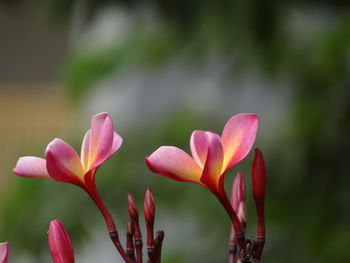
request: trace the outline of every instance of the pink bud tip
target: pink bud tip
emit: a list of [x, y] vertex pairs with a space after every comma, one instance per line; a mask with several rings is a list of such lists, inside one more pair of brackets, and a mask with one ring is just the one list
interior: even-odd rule
[[7, 242], [2, 242], [4, 243], [0, 243], [0, 263], [8, 263], [9, 253], [9, 243]]
[[133, 218], [137, 218], [138, 216], [138, 212], [135, 200], [131, 194], [129, 194], [128, 197], [128, 212], [130, 217]]
[[148, 188], [145, 195], [144, 204], [144, 214], [145, 220], [149, 221], [153, 221], [155, 216], [155, 204], [153, 195], [151, 190], [149, 189]]
[[54, 263], [74, 263], [75, 261], [74, 257], [74, 253], [71, 241], [68, 234], [59, 220], [55, 219], [50, 222], [50, 224], [48, 234], [48, 239], [49, 247]]

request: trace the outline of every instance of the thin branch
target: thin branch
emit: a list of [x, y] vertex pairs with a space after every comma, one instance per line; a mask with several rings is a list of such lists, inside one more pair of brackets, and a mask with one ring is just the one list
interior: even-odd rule
[[133, 226], [131, 222], [128, 222], [126, 233], [126, 252], [130, 260], [134, 263], [136, 262], [135, 253], [134, 251], [133, 236], [134, 235]]
[[114, 221], [108, 209], [105, 205], [98, 192], [96, 188], [91, 190], [91, 192], [87, 191], [87, 192], [94, 202], [100, 211], [103, 216], [105, 220], [106, 224], [109, 234], [110, 237], [117, 250], [124, 260], [124, 261], [128, 263], [132, 263], [129, 259], [123, 247], [120, 242], [118, 232]]
[[157, 254], [156, 257], [156, 263], [160, 263], [161, 261], [162, 244], [164, 239], [164, 231], [162, 230], [158, 230], [157, 232], [156, 230], [156, 235], [155, 242], [154, 242]]
[[146, 225], [147, 235], [147, 247], [148, 259], [150, 263], [155, 263], [156, 259], [157, 253], [154, 241], [154, 231], [155, 211], [155, 204], [153, 195], [151, 190], [147, 189], [144, 200], [144, 216]]
[[133, 225], [134, 233], [134, 240], [136, 252], [136, 262], [138, 263], [143, 263], [142, 256], [143, 258], [142, 251], [143, 244], [142, 239], [142, 235], [140, 229], [139, 222], [139, 218], [135, 200], [131, 194], [129, 194], [128, 197], [128, 210], [131, 223]]

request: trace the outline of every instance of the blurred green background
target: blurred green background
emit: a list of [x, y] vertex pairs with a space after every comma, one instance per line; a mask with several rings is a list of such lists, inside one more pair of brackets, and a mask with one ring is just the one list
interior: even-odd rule
[[[11, 262], [49, 262], [46, 232], [50, 219], [61, 219], [72, 237], [78, 262], [115, 262], [119, 260], [106, 234], [101, 217], [85, 193], [73, 186], [48, 180], [31, 180], [14, 176], [11, 171], [20, 155], [43, 155], [47, 143], [55, 137], [63, 138], [80, 151], [80, 144], [92, 114], [107, 110], [114, 120], [116, 130], [125, 138], [120, 152], [100, 168], [97, 177], [98, 187], [115, 217], [122, 236], [126, 225], [126, 194], [134, 194], [140, 206], [147, 186], [153, 189], [157, 203], [157, 227], [166, 231], [163, 262], [227, 262], [227, 242], [230, 226], [224, 210], [209, 192], [197, 185], [176, 182], [150, 173], [144, 163], [144, 158], [161, 145], [175, 145], [189, 151], [190, 133], [196, 129], [210, 129], [220, 133], [227, 119], [240, 112], [256, 112], [260, 117], [260, 126], [255, 146], [261, 148], [266, 158], [268, 170], [268, 184], [266, 202], [267, 240], [263, 262], [350, 262], [350, 180], [348, 166], [350, 139], [350, 3], [342, 0], [284, 1], [233, 0], [229, 1], [169, 0], [138, 1], [134, 0], [60, 0], [22, 1], [2, 0], [0, 4], [0, 162], [0, 241], [9, 240], [12, 249]], [[251, 153], [247, 159], [228, 173], [226, 182], [228, 190], [236, 172], [242, 170], [248, 185], [248, 234], [254, 235], [256, 218], [250, 190], [250, 166], [252, 159]]]

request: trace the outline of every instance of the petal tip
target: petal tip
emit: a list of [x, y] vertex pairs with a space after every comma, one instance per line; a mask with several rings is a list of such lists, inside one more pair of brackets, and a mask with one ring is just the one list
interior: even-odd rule
[[53, 146], [58, 143], [64, 142], [63, 140], [58, 138], [54, 138], [53, 140], [49, 142], [46, 148], [45, 153], [46, 154], [52, 147]]
[[43, 159], [38, 157], [28, 156], [24, 156], [26, 157], [20, 157], [17, 162], [15, 167], [11, 171], [18, 176], [25, 177], [50, 178], [49, 177], [49, 175], [47, 171], [46, 164], [46, 160]]
[[109, 113], [105, 112], [100, 112], [102, 113], [95, 114], [92, 118], [93, 119], [98, 118], [107, 119], [105, 118], [110, 118], [110, 117]]
[[144, 160], [145, 160], [146, 165], [152, 172], [156, 173], [156, 171], [151, 163], [150, 159], [151, 155], [147, 157], [146, 156]]

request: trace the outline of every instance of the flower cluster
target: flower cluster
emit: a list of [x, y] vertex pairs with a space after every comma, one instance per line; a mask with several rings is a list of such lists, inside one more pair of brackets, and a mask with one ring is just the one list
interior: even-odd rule
[[[229, 243], [229, 255], [231, 263], [240, 262], [260, 262], [265, 240], [264, 209], [264, 202], [266, 174], [265, 162], [260, 151], [256, 148], [252, 168], [253, 193], [258, 217], [258, 232], [256, 238], [245, 238], [245, 228], [247, 220], [245, 202], [245, 183], [242, 173], [238, 173], [233, 183], [231, 202], [227, 197], [224, 186], [224, 178], [227, 171], [243, 160], [249, 153], [254, 143], [258, 126], [258, 117], [254, 114], [239, 114], [234, 116], [226, 123], [221, 136], [212, 131], [204, 131], [198, 130], [193, 132], [190, 141], [191, 156], [180, 149], [172, 146], [162, 146], [146, 158], [146, 163], [151, 171], [178, 181], [197, 183], [211, 191], [221, 203], [227, 212], [232, 222], [232, 228]], [[107, 113], [102, 113], [92, 116], [91, 127], [86, 133], [83, 140], [80, 155], [68, 144], [60, 139], [54, 139], [47, 147], [45, 153], [45, 159], [29, 156], [20, 158], [12, 172], [22, 177], [47, 178], [76, 185], [83, 189], [91, 198], [103, 216], [111, 239], [117, 250], [126, 263], [141, 263], [143, 242], [139, 222], [139, 216], [136, 202], [132, 196], [128, 194], [128, 204], [129, 220], [126, 230], [126, 249], [121, 245], [115, 222], [100, 196], [95, 183], [95, 176], [98, 169], [103, 163], [117, 152], [122, 144], [122, 138], [114, 129], [112, 120]], [[164, 231], [160, 230], [154, 232], [155, 210], [155, 202], [152, 191], [148, 188], [144, 200], [144, 215], [147, 232], [147, 263], [161, 263], [161, 253]], [[71, 241], [61, 222], [56, 219], [50, 222], [48, 234], [49, 247], [54, 263], [75, 263], [74, 253]], [[0, 243], [0, 263], [7, 263], [9, 256], [9, 243]]]
[[[229, 119], [224, 128], [221, 136], [213, 131], [206, 131], [198, 130], [193, 132], [190, 139], [191, 156], [179, 148], [172, 146], [163, 146], [159, 148], [146, 159], [146, 163], [151, 171], [178, 181], [191, 182], [204, 186], [214, 194], [226, 210], [231, 219], [233, 228], [233, 238], [230, 238], [230, 245], [234, 246], [239, 245], [238, 256], [245, 262], [250, 262], [250, 260], [260, 260], [265, 238], [264, 223], [264, 202], [265, 180], [266, 174], [264, 161], [260, 151], [256, 148], [252, 169], [253, 190], [258, 216], [258, 231], [257, 240], [250, 240], [245, 238], [246, 211], [245, 204], [245, 186], [242, 174], [238, 173], [233, 185], [232, 198], [231, 203], [225, 193], [224, 182], [225, 174], [231, 168], [236, 165], [246, 157], [250, 151], [255, 141], [258, 125], [258, 118], [256, 114], [250, 114], [244, 113], [236, 115]], [[251, 243], [254, 242], [253, 251]], [[236, 258], [231, 260], [236, 263]]]

